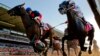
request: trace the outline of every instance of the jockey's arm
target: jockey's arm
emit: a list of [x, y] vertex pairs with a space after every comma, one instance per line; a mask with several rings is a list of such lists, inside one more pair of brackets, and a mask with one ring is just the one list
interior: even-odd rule
[[40, 17], [38, 16], [34, 18], [39, 25], [41, 22]]

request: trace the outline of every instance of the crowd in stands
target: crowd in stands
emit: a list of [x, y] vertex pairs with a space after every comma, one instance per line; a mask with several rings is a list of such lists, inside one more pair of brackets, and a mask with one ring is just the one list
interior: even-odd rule
[[[3, 43], [5, 42], [0, 42], [0, 56], [4, 56], [13, 55], [33, 55], [34, 53], [33, 47], [28, 45], [21, 44], [11, 43], [5, 43], [7, 42]], [[23, 34], [19, 33], [15, 31], [15, 32], [8, 29], [1, 29], [0, 27], [0, 39], [13, 41], [20, 42], [29, 43], [30, 42], [28, 38]]]
[[16, 44], [6, 43], [0, 43], [0, 53], [5, 53], [6, 55], [6, 53], [10, 55], [33, 55], [34, 53], [34, 51], [32, 47], [27, 45]]
[[6, 30], [0, 30], [0, 39], [8, 40], [13, 41], [21, 42], [28, 43], [30, 42], [28, 38], [26, 36], [25, 37], [23, 33], [23, 35], [17, 33], [17, 32]]

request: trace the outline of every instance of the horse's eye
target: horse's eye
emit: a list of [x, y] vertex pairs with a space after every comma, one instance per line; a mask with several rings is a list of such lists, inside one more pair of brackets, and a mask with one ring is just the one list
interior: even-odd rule
[[61, 10], [63, 10], [63, 8], [58, 9]]

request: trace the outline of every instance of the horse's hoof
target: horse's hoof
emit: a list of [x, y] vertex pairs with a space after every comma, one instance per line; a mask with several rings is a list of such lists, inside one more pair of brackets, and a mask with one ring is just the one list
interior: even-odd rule
[[81, 51], [85, 51], [84, 52], [87, 50], [87, 47], [83, 47], [82, 49], [81, 47]]
[[92, 51], [90, 50], [87, 52], [90, 54], [92, 54]]
[[64, 52], [63, 51], [63, 56], [67, 56], [68, 55]]
[[80, 52], [78, 56], [81, 56], [81, 54]]

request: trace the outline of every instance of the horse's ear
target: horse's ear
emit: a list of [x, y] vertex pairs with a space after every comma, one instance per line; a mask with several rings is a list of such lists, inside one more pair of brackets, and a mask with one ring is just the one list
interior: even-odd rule
[[22, 7], [26, 4], [24, 3], [20, 5], [22, 6]]

